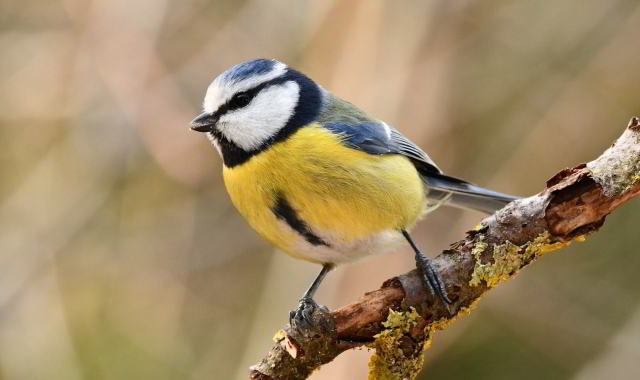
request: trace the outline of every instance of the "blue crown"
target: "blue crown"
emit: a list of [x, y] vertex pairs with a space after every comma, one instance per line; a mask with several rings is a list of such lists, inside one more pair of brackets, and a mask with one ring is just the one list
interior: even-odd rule
[[235, 65], [222, 74], [223, 81], [234, 82], [238, 82], [250, 77], [268, 73], [273, 69], [277, 62], [276, 60], [270, 59], [259, 58]]

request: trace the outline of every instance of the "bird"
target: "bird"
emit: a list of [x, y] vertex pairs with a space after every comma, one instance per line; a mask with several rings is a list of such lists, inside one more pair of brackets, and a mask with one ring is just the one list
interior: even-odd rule
[[277, 248], [293, 257], [322, 265], [322, 268], [289, 316], [290, 326], [302, 331], [312, 328], [311, 316], [319, 306], [313, 297], [324, 278], [335, 266], [392, 250], [407, 242], [414, 252], [416, 265], [425, 286], [448, 307], [453, 303], [447, 293], [446, 285], [435, 270], [431, 259], [419, 249], [409, 232], [420, 219], [441, 205], [446, 205], [492, 213], [519, 197], [486, 189], [445, 174], [425, 152], [400, 132], [386, 123], [368, 115], [351, 103], [336, 96], [299, 71], [275, 59], [260, 58], [237, 64], [217, 76], [207, 88], [201, 113], [190, 122], [191, 129], [206, 134], [222, 158], [224, 184], [234, 206], [254, 229]]

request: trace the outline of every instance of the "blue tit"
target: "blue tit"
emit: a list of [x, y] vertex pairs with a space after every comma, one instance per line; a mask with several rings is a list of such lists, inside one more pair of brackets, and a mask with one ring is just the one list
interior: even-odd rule
[[416, 264], [427, 287], [447, 305], [452, 303], [447, 295], [446, 286], [436, 273], [430, 261], [417, 247], [408, 232], [423, 215], [444, 204], [491, 213], [517, 198], [482, 188], [444, 174], [426, 153], [401, 133], [384, 122], [369, 116], [352, 104], [337, 97], [300, 72], [276, 60], [256, 59], [232, 67], [215, 78], [206, 91], [202, 113], [191, 122], [191, 129], [206, 134], [222, 157], [224, 182], [232, 203], [254, 229], [274, 245], [291, 256], [323, 265], [322, 270], [303, 296], [297, 309], [290, 314], [291, 326], [304, 326], [316, 305], [312, 298], [321, 281], [335, 265], [350, 262], [374, 254], [386, 253], [404, 241], [408, 242], [415, 253]]

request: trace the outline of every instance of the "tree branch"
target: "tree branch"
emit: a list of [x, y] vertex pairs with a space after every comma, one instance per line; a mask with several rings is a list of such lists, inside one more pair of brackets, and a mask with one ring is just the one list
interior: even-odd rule
[[[598, 230], [610, 212], [640, 193], [640, 120], [634, 117], [620, 138], [596, 160], [560, 172], [548, 181], [545, 190], [533, 196], [513, 202], [489, 217], [435, 258], [435, 267], [446, 285], [449, 297], [454, 301], [455, 315], [450, 315], [439, 300], [424, 288], [416, 270], [387, 280], [380, 289], [367, 293], [358, 301], [329, 313], [319, 310], [313, 316], [321, 327], [313, 336], [301, 336], [288, 326], [274, 337], [276, 343], [261, 362], [251, 368], [249, 379], [272, 380], [304, 379], [315, 369], [328, 362], [347, 349], [367, 344], [377, 349], [377, 357], [370, 365], [393, 375], [415, 377], [421, 367], [423, 350], [430, 338], [430, 331], [442, 328], [462, 312], [466, 312], [487, 291], [499, 283], [509, 279], [517, 272], [547, 252], [567, 245], [574, 240], [583, 240], [585, 236]], [[400, 357], [389, 358], [383, 351], [383, 343], [395, 344], [395, 351]], [[407, 310], [414, 307], [420, 317], [414, 318]], [[394, 313], [390, 315], [389, 310], [405, 310], [404, 314]], [[408, 360], [413, 360], [413, 367], [405, 365]], [[393, 340], [381, 342], [393, 334]]]

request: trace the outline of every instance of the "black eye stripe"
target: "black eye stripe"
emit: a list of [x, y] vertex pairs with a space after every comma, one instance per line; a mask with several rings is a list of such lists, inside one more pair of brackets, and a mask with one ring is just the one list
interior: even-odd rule
[[242, 92], [235, 94], [229, 101], [230, 110], [231, 109], [236, 109], [241, 108], [247, 106], [255, 95], [250, 94], [246, 92]]
[[[257, 86], [242, 92], [237, 93], [232, 97], [224, 104], [218, 108], [218, 109], [213, 115], [218, 119], [228, 112], [241, 108], [249, 104], [255, 97], [261, 91], [265, 88], [275, 85], [281, 84], [291, 80], [285, 76], [283, 77], [279, 77], [263, 83]], [[239, 103], [233, 104], [235, 103], [234, 98], [237, 99], [236, 97], [241, 94], [248, 96], [248, 100], [245, 104]]]

